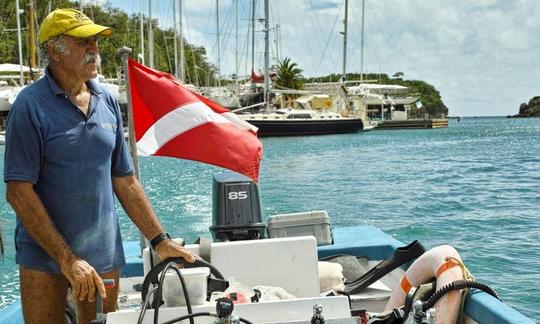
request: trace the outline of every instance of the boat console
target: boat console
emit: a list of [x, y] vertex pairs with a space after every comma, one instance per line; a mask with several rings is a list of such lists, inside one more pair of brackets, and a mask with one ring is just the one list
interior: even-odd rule
[[[351, 307], [381, 311], [392, 290], [379, 281], [362, 294], [347, 296], [327, 291], [322, 292], [319, 275], [318, 246], [333, 243], [328, 214], [324, 212], [311, 212], [272, 216], [272, 230], [268, 231], [272, 238], [265, 238], [266, 225], [262, 221], [259, 197], [256, 183], [241, 175], [229, 172], [214, 176], [213, 193], [213, 223], [210, 228], [214, 241], [200, 240], [199, 244], [189, 244], [184, 247], [197, 254], [204, 256], [211, 266], [229, 285], [217, 289], [204, 267], [195, 274], [189, 268], [180, 271], [185, 278], [185, 286], [191, 288], [187, 292], [191, 302], [192, 312], [216, 313], [217, 301], [224, 297], [230, 298], [234, 305], [234, 314], [253, 323], [309, 323], [318, 316], [327, 320], [337, 320], [341, 323], [356, 323], [351, 314]], [[175, 285], [175, 287], [162, 287], [164, 304], [158, 307], [149, 292], [152, 288], [148, 284], [150, 275], [156, 283], [157, 271], [151, 269], [159, 265], [158, 272], [164, 268], [157, 254], [146, 248], [143, 252], [144, 276], [121, 278], [119, 301], [120, 310], [107, 314], [107, 323], [152, 323], [155, 311], [159, 312], [160, 323], [169, 322], [188, 313], [186, 301], [181, 290], [180, 282], [173, 271], [164, 275], [163, 285]], [[210, 315], [195, 318], [195, 323], [213, 323], [217, 320]], [[146, 307], [145, 316], [141, 317], [141, 309]], [[170, 296], [171, 292], [182, 296], [178, 298]], [[338, 272], [338, 281], [342, 280], [342, 273]], [[207, 298], [199, 298], [202, 290]], [[175, 305], [171, 300], [182, 300]]]
[[[313, 316], [313, 306], [320, 305], [325, 318], [350, 318], [350, 310], [348, 298], [344, 296], [321, 297], [317, 266], [317, 245], [314, 236], [297, 237], [257, 240], [246, 240], [231, 242], [212, 242], [210, 249], [210, 263], [219, 270], [229, 282], [245, 287], [262, 289], [270, 287], [282, 289], [290, 295], [285, 299], [281, 296], [263, 296], [259, 302], [236, 304], [234, 313], [254, 323], [264, 323], [269, 319], [286, 322], [308, 320]], [[122, 310], [107, 315], [107, 323], [136, 323], [140, 313], [141, 293], [132, 288], [143, 281], [143, 277], [136, 278], [122, 278], [120, 283], [121, 291], [119, 299]], [[160, 323], [187, 314], [186, 306], [160, 307]], [[213, 300], [192, 306], [194, 312], [213, 312], [217, 303]], [[148, 309], [143, 323], [151, 323], [154, 310]], [[215, 319], [210, 317], [197, 319], [196, 323], [213, 323]], [[185, 246], [191, 251], [198, 252], [199, 245], [192, 244]]]

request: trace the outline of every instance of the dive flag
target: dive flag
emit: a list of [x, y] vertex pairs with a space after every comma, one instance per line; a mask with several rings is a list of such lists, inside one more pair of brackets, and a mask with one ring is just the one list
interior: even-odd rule
[[245, 175], [258, 182], [259, 167], [262, 156], [262, 145], [256, 135], [257, 128], [242, 120], [234, 113], [214, 102], [188, 89], [179, 83], [172, 75], [146, 67], [129, 58], [128, 64], [130, 88], [132, 103], [134, 128], [138, 154], [144, 156], [153, 155], [174, 157], [198, 161], [226, 168]]

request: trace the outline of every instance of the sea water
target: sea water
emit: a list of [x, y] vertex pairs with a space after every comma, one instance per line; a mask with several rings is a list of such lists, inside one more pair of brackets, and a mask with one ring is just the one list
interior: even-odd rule
[[[540, 318], [540, 119], [462, 118], [460, 123], [452, 119], [447, 129], [370, 131], [364, 133], [322, 136], [263, 138], [264, 155], [261, 166], [260, 191], [264, 218], [274, 214], [326, 209], [331, 217], [333, 227], [357, 225], [373, 225], [405, 243], [418, 239], [427, 247], [449, 243], [459, 251], [477, 280], [493, 287], [505, 302], [534, 319]], [[192, 243], [199, 235], [208, 236], [208, 228], [211, 224], [211, 207], [212, 176], [223, 169], [194, 162], [160, 157], [140, 158], [142, 182], [155, 209], [167, 231]], [[4, 261], [0, 263], [0, 307], [6, 306], [18, 296], [18, 276], [14, 258], [13, 232], [15, 215], [2, 198], [2, 226], [7, 243]], [[138, 232], [119, 207], [124, 240], [137, 240]], [[0, 165], [3, 170], [3, 147], [0, 147]], [[0, 187], [0, 197], [5, 195], [4, 183]]]

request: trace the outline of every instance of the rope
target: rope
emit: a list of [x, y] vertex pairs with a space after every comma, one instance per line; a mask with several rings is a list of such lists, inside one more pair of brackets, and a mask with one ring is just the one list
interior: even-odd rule
[[[461, 323], [460, 324], [465, 322], [465, 311], [464, 313], [465, 303], [466, 299], [470, 290], [469, 288], [466, 288], [461, 291], [461, 299], [459, 313], [457, 323]], [[462, 261], [454, 257], [447, 257], [446, 260], [451, 260], [457, 263], [458, 263], [462, 270], [463, 274], [463, 279], [465, 280], [469, 280], [474, 281], [475, 279], [474, 277]]]

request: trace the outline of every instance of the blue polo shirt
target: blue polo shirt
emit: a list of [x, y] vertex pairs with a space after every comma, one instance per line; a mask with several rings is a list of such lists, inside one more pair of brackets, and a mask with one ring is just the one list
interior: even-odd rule
[[[92, 94], [87, 118], [69, 99], [67, 94], [58, 86], [47, 69], [45, 76], [22, 90], [13, 105], [7, 119], [4, 170], [4, 181], [26, 181], [34, 184], [34, 190], [42, 201], [56, 228], [64, 238], [75, 254], [87, 261], [100, 273], [107, 272], [124, 265], [125, 261], [118, 219], [115, 209], [112, 177], [120, 177], [133, 174], [133, 167], [123, 130], [120, 107], [108, 90], [92, 80], [86, 82]], [[37, 270], [60, 274], [60, 268], [31, 237], [18, 219], [15, 231], [16, 251], [16, 263]]]

